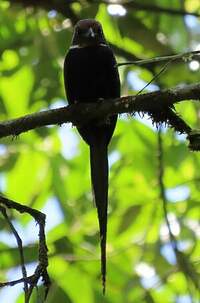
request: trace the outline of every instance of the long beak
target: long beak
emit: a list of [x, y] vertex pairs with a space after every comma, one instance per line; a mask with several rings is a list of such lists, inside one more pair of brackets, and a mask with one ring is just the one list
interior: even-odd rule
[[95, 38], [95, 31], [94, 33], [93, 28], [90, 27], [85, 34], [86, 37], [89, 38]]

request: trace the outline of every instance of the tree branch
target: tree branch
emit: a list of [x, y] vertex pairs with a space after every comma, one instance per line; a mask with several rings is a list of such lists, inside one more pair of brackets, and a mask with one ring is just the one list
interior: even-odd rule
[[[164, 122], [168, 123], [167, 119], [169, 118], [169, 122], [177, 131], [184, 132], [188, 134], [191, 129], [185, 122], [185, 126], [180, 126], [180, 119], [184, 124], [184, 121], [174, 113], [173, 119], [172, 116], [173, 111], [170, 108], [176, 103], [186, 100], [199, 100], [200, 96], [200, 83], [197, 83], [180, 88], [176, 88], [159, 91], [134, 96], [127, 96], [111, 100], [106, 100], [96, 103], [85, 103], [72, 105], [56, 109], [48, 110], [24, 116], [16, 119], [5, 121], [0, 123], [0, 138], [12, 135], [13, 137], [29, 130], [48, 125], [60, 124], [71, 122], [75, 125], [82, 125], [94, 119], [98, 119], [118, 113], [128, 113], [141, 112], [148, 113], [155, 123]], [[177, 121], [175, 115], [178, 119]]]
[[[100, 1], [106, 4], [120, 4], [127, 8], [131, 8], [135, 10], [144, 11], [148, 11], [154, 13], [160, 13], [174, 15], [180, 16], [191, 15], [199, 18], [200, 14], [196, 12], [189, 12], [183, 9], [177, 9], [169, 8], [161, 6], [154, 4], [145, 4], [131, 0], [123, 1], [115, 1], [103, 0], [105, 1]], [[99, 1], [91, 1], [94, 2], [101, 2]]]
[[76, 1], [69, 1], [62, 0], [58, 1], [50, 0], [46, 1], [42, 0], [13, 0], [11, 1], [10, 1], [12, 5], [20, 5], [25, 7], [29, 7], [42, 8], [48, 11], [53, 10], [55, 10], [68, 18], [72, 21], [72, 24], [74, 24], [79, 20], [73, 10], [70, 4]]
[[111, 4], [120, 4], [124, 6], [125, 7], [130, 8], [136, 10], [148, 11], [154, 13], [161, 13], [180, 16], [191, 15], [196, 17], [200, 17], [200, 14], [196, 12], [189, 12], [183, 9], [178, 9], [168, 8], [154, 4], [145, 4], [131, 0], [124, 1], [117, 0], [119, 1], [113, 1], [105, 0], [101, 1], [97, 0], [84, 1], [70, 0], [64, 0], [56, 1], [48, 0], [50, 1], [36, 0], [13, 0], [10, 2], [20, 3], [25, 6], [38, 6], [50, 9], [54, 9], [60, 12], [65, 14], [65, 8], [69, 9], [70, 4], [80, 2], [84, 2], [81, 4], [87, 4], [87, 2], [92, 5], [93, 4], [100, 3], [98, 4], [104, 3], [108, 5]]

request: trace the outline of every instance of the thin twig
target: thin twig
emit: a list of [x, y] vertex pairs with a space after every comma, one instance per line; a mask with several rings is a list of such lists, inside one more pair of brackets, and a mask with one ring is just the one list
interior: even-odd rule
[[153, 78], [137, 93], [136, 96], [140, 94], [153, 82], [160, 77], [161, 74], [165, 72], [163, 71], [166, 71], [167, 67], [171, 64], [174, 59], [172, 59], [168, 61], [162, 68], [159, 72], [155, 74]]
[[162, 201], [164, 216], [165, 220], [168, 230], [170, 238], [171, 245], [174, 251], [178, 250], [177, 249], [177, 245], [176, 240], [172, 232], [170, 224], [168, 217], [167, 207], [167, 203], [166, 192], [163, 179], [164, 179], [164, 170], [163, 155], [163, 151], [162, 134], [161, 136], [162, 130], [160, 126], [158, 133], [158, 182], [160, 190], [160, 196]]
[[22, 278], [18, 279], [5, 282], [0, 282], [0, 288], [7, 286], [14, 286], [21, 283], [25, 283], [23, 282], [26, 281], [26, 283], [31, 283], [34, 277], [34, 274], [30, 276], [25, 277], [27, 278]]
[[[35, 219], [39, 226], [39, 247], [38, 262], [39, 260], [38, 266], [37, 266], [33, 275], [28, 277], [23, 275], [23, 278], [17, 280], [6, 282], [0, 283], [0, 287], [8, 286], [12, 286], [19, 283], [26, 283], [26, 284], [28, 288], [25, 297], [26, 301], [24, 302], [28, 303], [34, 287], [36, 286], [41, 276], [46, 290], [45, 292], [45, 296], [46, 298], [50, 285], [50, 281], [47, 270], [48, 264], [48, 259], [47, 252], [48, 250], [46, 245], [45, 232], [45, 215], [42, 213], [34, 209], [16, 202], [8, 199], [2, 196], [0, 196], [0, 202], [3, 206], [3, 208], [6, 207], [9, 209], [14, 209], [21, 213], [27, 213], [29, 214]], [[21, 246], [21, 250], [23, 251], [23, 249]], [[28, 283], [30, 286], [28, 287]]]
[[163, 146], [161, 133], [161, 129], [160, 127], [158, 134], [158, 180], [160, 191], [160, 195], [162, 202], [165, 221], [168, 229], [170, 241], [171, 245], [176, 257], [176, 262], [178, 266], [184, 275], [187, 282], [191, 281], [196, 288], [197, 289], [199, 289], [200, 284], [199, 283], [199, 277], [192, 263], [188, 260], [188, 256], [183, 253], [183, 252], [179, 250], [178, 246], [177, 241], [172, 231], [168, 217], [167, 207], [167, 203], [166, 190], [164, 184], [164, 171], [163, 150]]
[[179, 54], [173, 55], [164, 56], [160, 57], [157, 57], [149, 59], [139, 60], [124, 62], [118, 63], [117, 66], [132, 65], [136, 65], [141, 66], [145, 65], [161, 63], [171, 60], [175, 61], [180, 59], [184, 61], [185, 62], [191, 61], [194, 57], [199, 57], [200, 53], [200, 50], [196, 50], [198, 51], [192, 51]]
[[18, 247], [20, 258], [21, 267], [23, 279], [24, 279], [24, 287], [25, 299], [25, 303], [26, 303], [26, 298], [28, 290], [28, 285], [26, 279], [27, 278], [27, 274], [25, 264], [25, 260], [23, 250], [23, 246], [22, 241], [17, 231], [12, 223], [9, 218], [7, 214], [6, 209], [5, 207], [0, 206], [0, 209], [4, 217], [11, 229], [16, 240]]

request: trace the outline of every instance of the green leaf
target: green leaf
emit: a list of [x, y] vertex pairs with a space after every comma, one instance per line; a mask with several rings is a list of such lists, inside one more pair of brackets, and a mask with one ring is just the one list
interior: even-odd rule
[[13, 118], [23, 114], [27, 113], [27, 110], [30, 96], [32, 88], [33, 88], [34, 79], [32, 71], [30, 67], [26, 66], [24, 66], [11, 76], [9, 77], [2, 77], [0, 80], [0, 89], [1, 97], [3, 98], [8, 115]]

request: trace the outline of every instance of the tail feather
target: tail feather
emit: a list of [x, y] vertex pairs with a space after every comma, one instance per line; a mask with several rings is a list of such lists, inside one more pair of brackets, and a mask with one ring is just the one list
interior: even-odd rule
[[105, 294], [106, 284], [106, 245], [107, 223], [107, 219], [108, 197], [108, 161], [107, 144], [98, 141], [98, 144], [90, 145], [90, 154], [91, 172], [91, 176], [94, 198], [97, 209], [99, 223], [100, 233], [101, 257], [101, 272], [102, 276], [103, 294]]

